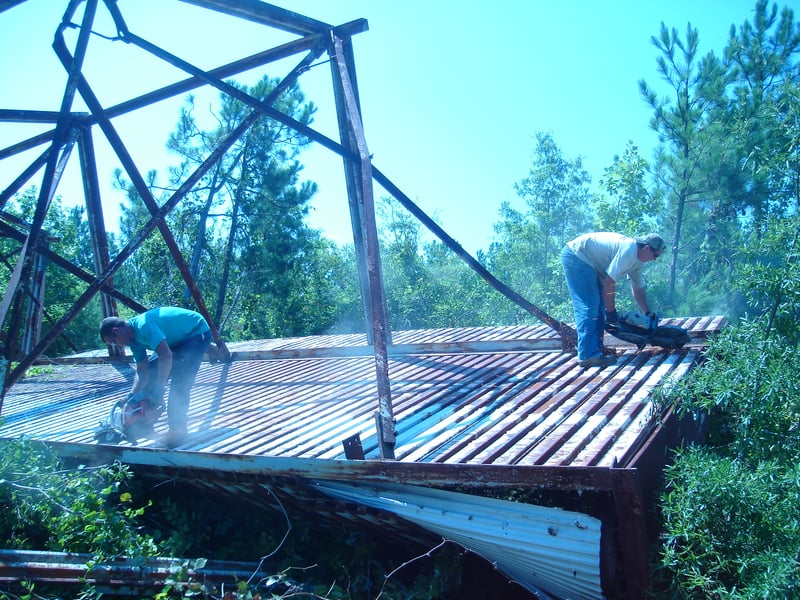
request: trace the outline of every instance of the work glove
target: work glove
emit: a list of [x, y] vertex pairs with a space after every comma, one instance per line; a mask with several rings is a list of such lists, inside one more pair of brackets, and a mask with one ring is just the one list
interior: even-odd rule
[[606, 315], [606, 323], [609, 324], [613, 325], [618, 324], [619, 319], [617, 311], [608, 311]]

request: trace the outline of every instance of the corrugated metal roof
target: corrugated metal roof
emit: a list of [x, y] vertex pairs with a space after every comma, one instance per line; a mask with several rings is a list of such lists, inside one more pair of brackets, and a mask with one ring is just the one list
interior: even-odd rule
[[[396, 346], [388, 359], [397, 438], [396, 459], [403, 462], [569, 466], [621, 466], [637, 449], [652, 422], [650, 392], [670, 378], [680, 378], [696, 363], [701, 347], [692, 345], [673, 351], [621, 347], [618, 364], [604, 369], [579, 367], [574, 356], [557, 350], [521, 350], [517, 348], [551, 339], [550, 329], [539, 327], [488, 328], [404, 331], [393, 335]], [[379, 458], [374, 418], [377, 407], [374, 360], [370, 355], [350, 355], [345, 351], [360, 347], [363, 336], [319, 336], [312, 339], [272, 340], [229, 345], [237, 360], [227, 363], [203, 363], [194, 387], [190, 413], [190, 437], [183, 449], [205, 452], [324, 459], [344, 459], [343, 440], [359, 434], [367, 458]], [[128, 391], [134, 372], [129, 363], [103, 364], [54, 365], [13, 385], [3, 403], [1, 436], [26, 435], [37, 439], [94, 444], [93, 433], [116, 399]], [[702, 336], [721, 327], [722, 319], [695, 320], [692, 334]], [[286, 359], [284, 353], [270, 359], [270, 352], [305, 349], [317, 350]], [[414, 349], [413, 353], [397, 353], [401, 344]], [[141, 440], [139, 445], [152, 446], [153, 440]]]
[[[693, 342], [678, 350], [638, 349], [607, 337], [607, 346], [616, 342], [617, 364], [603, 369], [580, 367], [574, 355], [561, 351], [559, 338], [547, 327], [485, 327], [395, 332], [387, 355], [393, 411], [396, 422], [396, 460], [380, 460], [375, 420], [378, 403], [374, 356], [363, 334], [230, 343], [232, 362], [204, 362], [191, 396], [190, 437], [180, 451], [156, 450], [154, 440], [141, 440], [139, 445], [96, 446], [93, 433], [114, 402], [129, 390], [134, 374], [130, 362], [109, 362], [99, 351], [62, 360], [14, 384], [3, 402], [1, 437], [25, 436], [52, 443], [60, 452], [79, 459], [115, 459], [159, 472], [166, 477], [186, 477], [208, 487], [246, 491], [266, 478], [299, 478], [304, 482], [325, 481], [317, 487], [332, 496], [391, 512], [456, 541], [496, 562], [496, 567], [524, 586], [571, 598], [602, 598], [596, 572], [604, 569], [603, 583], [613, 596], [638, 597], [648, 570], [638, 463], [664, 431], [661, 407], [654, 406], [652, 391], [682, 377], [698, 363], [706, 337], [720, 330], [726, 322], [720, 316], [669, 321], [689, 330]], [[493, 518], [494, 503], [478, 495], [462, 504], [459, 498], [432, 487], [474, 489], [490, 486], [582, 493], [591, 490], [612, 500], [604, 515], [603, 540], [544, 537], [537, 508], [529, 504], [502, 508], [517, 512], [504, 523]], [[346, 460], [343, 441], [358, 435], [368, 460]], [[537, 552], [526, 546], [536, 536], [516, 526], [530, 519], [543, 545]], [[305, 492], [280, 487], [302, 504]], [[464, 527], [464, 514], [480, 520]], [[628, 583], [618, 584], [620, 567]], [[349, 483], [368, 483], [359, 489]]]

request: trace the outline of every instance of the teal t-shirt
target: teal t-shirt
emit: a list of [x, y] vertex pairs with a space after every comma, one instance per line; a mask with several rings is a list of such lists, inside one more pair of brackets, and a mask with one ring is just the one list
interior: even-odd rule
[[154, 350], [164, 339], [171, 348], [192, 336], [208, 332], [210, 328], [202, 315], [193, 311], [176, 307], [158, 307], [127, 320], [134, 332], [133, 340], [130, 345], [134, 361], [139, 362], [147, 358], [146, 349]]

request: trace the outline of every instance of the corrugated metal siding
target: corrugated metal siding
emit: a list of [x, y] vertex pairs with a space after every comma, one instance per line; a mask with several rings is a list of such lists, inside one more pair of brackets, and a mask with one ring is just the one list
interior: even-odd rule
[[573, 600], [602, 599], [600, 572], [601, 520], [581, 513], [446, 491], [399, 485], [374, 486], [345, 484], [334, 482], [317, 482], [316, 488], [333, 497], [388, 511], [463, 545], [492, 563], [499, 564], [506, 574], [542, 598], [550, 598], [550, 594]]
[[[604, 369], [578, 367], [575, 356], [558, 351], [505, 351], [502, 344], [553, 336], [547, 327], [508, 327], [397, 332], [393, 336], [395, 344], [459, 344], [481, 342], [494, 351], [394, 354], [389, 359], [392, 400], [397, 430], [396, 456], [399, 461], [471, 464], [608, 466], [620, 464], [635, 451], [652, 423], [650, 394], [657, 385], [684, 375], [698, 360], [700, 348], [692, 345], [677, 351], [621, 349], [618, 365]], [[203, 364], [194, 389], [190, 415], [191, 436], [184, 449], [206, 452], [328, 459], [344, 458], [342, 440], [358, 434], [368, 458], [378, 457], [374, 418], [377, 405], [373, 356], [342, 356], [334, 354], [327, 356], [246, 360]], [[128, 364], [87, 364], [49, 367], [45, 373], [27, 378], [12, 387], [3, 403], [1, 436], [10, 437], [21, 435], [47, 440], [93, 444], [93, 432], [115, 400], [128, 390], [134, 371]], [[248, 350], [265, 357], [264, 350], [307, 347], [342, 348], [365, 341], [363, 336], [317, 336], [312, 347], [308, 338], [231, 344], [231, 350], [243, 357]], [[693, 320], [694, 334], [702, 335], [722, 325], [720, 319]], [[153, 445], [149, 439], [139, 445]]]

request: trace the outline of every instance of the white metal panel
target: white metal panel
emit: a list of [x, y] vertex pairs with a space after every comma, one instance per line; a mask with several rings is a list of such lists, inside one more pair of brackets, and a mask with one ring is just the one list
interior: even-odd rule
[[595, 600], [603, 598], [600, 573], [601, 520], [582, 513], [436, 489], [398, 484], [375, 486], [325, 481], [315, 483], [316, 488], [332, 497], [388, 511], [458, 543], [496, 564], [498, 569], [527, 589], [545, 598], [555, 597], [576, 600]]

